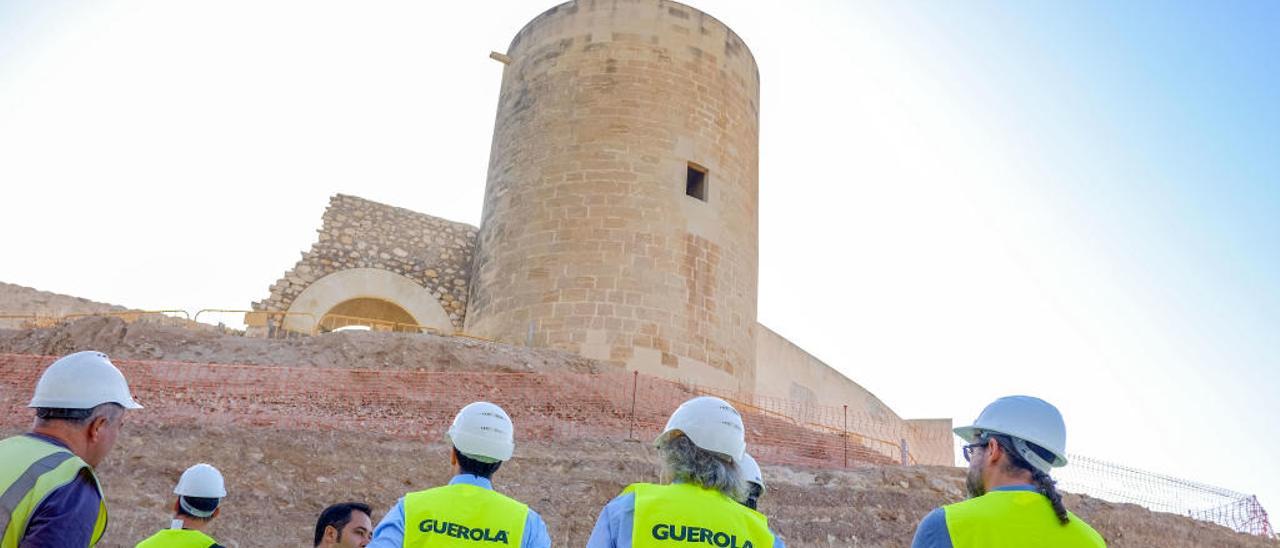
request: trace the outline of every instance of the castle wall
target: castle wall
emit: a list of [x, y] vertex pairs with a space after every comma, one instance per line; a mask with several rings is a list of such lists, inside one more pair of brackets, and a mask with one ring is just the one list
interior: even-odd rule
[[[466, 224], [457, 223], [351, 196], [342, 194], [333, 196], [324, 214], [317, 241], [295, 266], [271, 287], [271, 296], [253, 305], [255, 310], [288, 311], [303, 308], [320, 316], [331, 306], [350, 298], [367, 297], [385, 299], [414, 313], [419, 323], [441, 329], [460, 330], [464, 324], [469, 287], [469, 271], [474, 249], [476, 229]], [[424, 299], [437, 302], [439, 313]], [[296, 303], [300, 297], [312, 304]]]
[[864, 431], [881, 431], [880, 438], [892, 443], [906, 439], [910, 453], [922, 464], [953, 465], [951, 419], [904, 420], [873, 394], [846, 376], [767, 327], [760, 325], [757, 330], [757, 363], [755, 391], [758, 395], [831, 407], [847, 405], [850, 415]]
[[[754, 386], [757, 275], [758, 75], [754, 60], [740, 38], [721, 22], [686, 5], [658, 0], [603, 0], [566, 3], [546, 11], [521, 30], [508, 49], [496, 121], [466, 331], [512, 343], [561, 348], [659, 376], [741, 389]], [[685, 194], [690, 162], [707, 171], [705, 201]]]

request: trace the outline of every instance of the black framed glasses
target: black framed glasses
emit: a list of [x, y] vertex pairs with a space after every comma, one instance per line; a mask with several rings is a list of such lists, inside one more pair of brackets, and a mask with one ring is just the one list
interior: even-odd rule
[[983, 438], [973, 443], [962, 446], [962, 453], [966, 462], [971, 462], [972, 455], [975, 449], [981, 448], [987, 446], [989, 439]]

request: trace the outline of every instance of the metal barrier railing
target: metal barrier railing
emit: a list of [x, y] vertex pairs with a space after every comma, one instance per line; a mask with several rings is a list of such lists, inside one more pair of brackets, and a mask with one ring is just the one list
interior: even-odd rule
[[381, 331], [415, 333], [428, 333], [440, 335], [447, 334], [434, 327], [412, 323], [402, 322], [355, 316], [336, 314], [326, 314], [321, 319], [318, 325], [318, 331], [322, 333], [352, 326], [366, 326], [376, 331]]
[[[194, 318], [197, 323], [201, 315], [208, 313], [220, 313], [243, 314], [244, 322], [248, 330], [258, 329], [268, 338], [288, 338], [300, 336], [316, 335], [318, 323], [314, 315], [306, 312], [271, 311], [241, 309], [229, 309], [209, 308], [197, 311]], [[289, 318], [306, 318], [310, 320], [309, 324], [302, 330], [295, 325], [290, 325]]]
[[[267, 338], [284, 338], [315, 335], [336, 330], [344, 327], [362, 325], [377, 331], [409, 333], [427, 333], [442, 336], [463, 338], [486, 342], [497, 342], [493, 338], [456, 331], [447, 331], [431, 326], [372, 318], [328, 313], [318, 320], [313, 313], [302, 312], [216, 308], [205, 308], [199, 310], [193, 315], [182, 309], [138, 310], [73, 313], [56, 315], [49, 315], [37, 313], [0, 313], [0, 324], [7, 320], [21, 320], [20, 326], [24, 328], [47, 328], [67, 320], [97, 316], [118, 317], [130, 323], [151, 315], [171, 316], [178, 315], [191, 324], [198, 324], [203, 316], [219, 313], [230, 314], [243, 314], [243, 322], [249, 333], [265, 334]], [[303, 326], [290, 319], [306, 319]]]

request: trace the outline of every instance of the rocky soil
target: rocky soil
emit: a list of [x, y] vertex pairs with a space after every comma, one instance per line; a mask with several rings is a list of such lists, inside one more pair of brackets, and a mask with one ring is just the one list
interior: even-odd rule
[[[211, 462], [226, 473], [230, 495], [211, 532], [228, 547], [308, 546], [317, 513], [329, 503], [354, 499], [373, 504], [379, 517], [405, 492], [441, 484], [450, 477], [446, 447], [437, 441], [362, 431], [359, 421], [320, 430], [280, 421], [259, 425], [202, 423], [195, 412], [173, 420], [133, 420], [100, 472], [110, 501], [111, 524], [103, 546], [130, 546], [168, 523], [175, 480], [184, 468], [196, 462]], [[0, 330], [0, 353], [55, 355], [95, 348], [122, 359], [167, 360], [213, 363], [447, 371], [600, 371], [603, 364], [562, 352], [514, 347], [460, 338], [368, 332], [347, 332], [289, 341], [250, 339], [210, 330], [141, 322], [130, 324], [115, 318], [88, 318], [44, 329]], [[954, 468], [863, 465], [850, 470], [766, 465], [763, 470], [771, 486], [761, 505], [775, 530], [793, 547], [844, 546], [907, 547], [917, 523], [931, 508], [963, 498], [962, 471]], [[557, 546], [583, 546], [600, 508], [629, 482], [657, 480], [654, 451], [647, 443], [584, 438], [561, 442], [522, 442], [516, 457], [495, 476], [497, 488], [524, 501], [545, 517]], [[1280, 543], [1233, 532], [1219, 526], [1169, 514], [1154, 513], [1140, 507], [1069, 495], [1067, 506], [1094, 525], [1113, 547], [1278, 547]], [[12, 435], [25, 420], [15, 414], [1, 421], [0, 435]], [[0, 305], [5, 291], [17, 286], [0, 285]], [[22, 298], [31, 298], [31, 291], [17, 291]]]
[[[310, 540], [315, 517], [325, 505], [342, 500], [364, 500], [375, 507], [378, 520], [405, 492], [443, 484], [450, 476], [445, 445], [355, 432], [325, 432], [190, 426], [155, 427], [127, 426], [119, 444], [100, 471], [111, 507], [111, 524], [103, 546], [130, 546], [169, 522], [173, 484], [186, 466], [203, 460], [219, 467], [228, 479], [229, 496], [210, 532], [228, 547], [303, 546]], [[958, 468], [873, 466], [842, 470], [765, 466], [764, 472], [771, 486], [761, 505], [773, 528], [793, 547], [845, 546], [908, 547], [917, 521], [933, 507], [962, 498], [963, 478]], [[583, 546], [600, 508], [629, 482], [657, 480], [656, 454], [646, 443], [582, 440], [554, 445], [532, 443], [519, 446], [516, 458], [494, 476], [497, 488], [525, 502], [544, 516], [556, 546]], [[1068, 496], [1067, 505], [1095, 526], [1113, 547], [1276, 547], [1275, 543], [1173, 515], [1153, 513], [1139, 507]]]

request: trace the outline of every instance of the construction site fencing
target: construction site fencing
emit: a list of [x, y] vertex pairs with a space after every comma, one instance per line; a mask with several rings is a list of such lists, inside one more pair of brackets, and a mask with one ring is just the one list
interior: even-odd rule
[[1114, 502], [1136, 504], [1155, 511], [1178, 514], [1222, 525], [1237, 531], [1270, 538], [1278, 538], [1269, 521], [1268, 514], [1255, 496], [1205, 484], [1141, 470], [1080, 455], [1070, 455], [1068, 466], [1055, 471], [1054, 476], [1064, 491], [1088, 494], [1093, 497]]
[[[762, 463], [836, 468], [869, 464], [907, 464], [921, 462], [920, 454], [953, 454], [952, 441], [919, 439], [901, 420], [848, 409], [717, 390], [621, 371], [584, 373], [564, 370], [532, 372], [476, 371], [427, 371], [412, 369], [352, 369], [116, 360], [144, 409], [129, 416], [130, 424], [155, 425], [204, 424], [295, 430], [363, 432], [440, 442], [457, 409], [480, 398], [503, 406], [518, 425], [518, 443], [582, 440], [654, 440], [677, 405], [695, 395], [712, 394], [729, 399], [743, 415], [750, 452]], [[1275, 538], [1265, 511], [1254, 497], [1214, 487], [1154, 474], [1073, 455], [1071, 465], [1056, 473], [1064, 489], [1111, 501], [1137, 503], [1151, 509], [1189, 516], [1240, 531]], [[0, 426], [16, 429], [29, 424], [31, 413], [23, 409], [42, 370], [57, 357], [0, 353]]]

